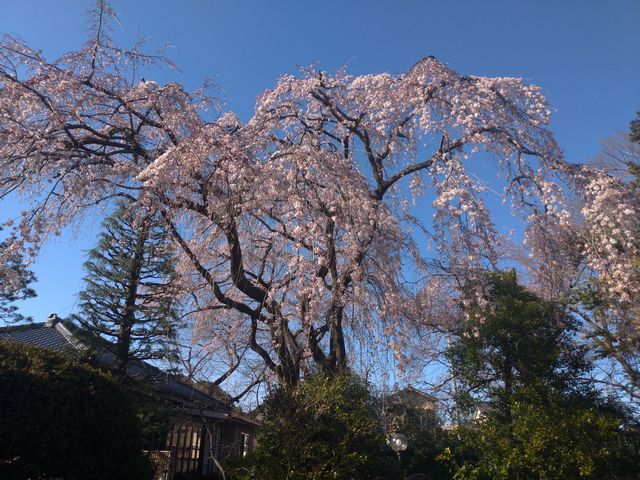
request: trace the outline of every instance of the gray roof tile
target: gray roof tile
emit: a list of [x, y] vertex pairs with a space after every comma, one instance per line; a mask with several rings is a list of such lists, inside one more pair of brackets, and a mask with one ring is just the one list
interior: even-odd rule
[[44, 323], [34, 323], [24, 325], [0, 328], [0, 340], [11, 340], [33, 345], [54, 350], [59, 352], [72, 351], [74, 345], [70, 342], [68, 338], [58, 326], [48, 326]]
[[[62, 322], [52, 324], [43, 322], [7, 327], [0, 327], [0, 340], [16, 341], [54, 350], [61, 353], [88, 350]], [[218, 399], [206, 394], [193, 386], [177, 380], [155, 367], [144, 362], [137, 361], [130, 364], [127, 369], [127, 373], [132, 377], [145, 378], [155, 383], [161, 392], [175, 397], [183, 401], [194, 402], [226, 411], [230, 410], [230, 406], [226, 405]], [[111, 352], [99, 351], [93, 355], [94, 360], [105, 368], [113, 365], [114, 356]]]

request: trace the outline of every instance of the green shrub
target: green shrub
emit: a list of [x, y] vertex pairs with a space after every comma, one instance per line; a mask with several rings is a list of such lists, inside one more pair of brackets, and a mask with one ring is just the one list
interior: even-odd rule
[[134, 411], [128, 401], [127, 396], [111, 378], [78, 361], [49, 351], [26, 345], [0, 342], [0, 478], [25, 479], [50, 478], [108, 480], [144, 480], [152, 477], [151, 467], [142, 450], [141, 436]]
[[[518, 284], [515, 271], [488, 276], [493, 288], [487, 297], [488, 305], [474, 305], [468, 310], [469, 315], [448, 351], [459, 390], [458, 407], [467, 418], [454, 432], [455, 439], [439, 458], [453, 471], [455, 480], [507, 480], [640, 479], [640, 439], [637, 419], [619, 403], [604, 397], [588, 379], [593, 369], [583, 345], [578, 342], [577, 321], [558, 304], [545, 301]], [[474, 408], [479, 415], [472, 415]]]
[[506, 424], [496, 412], [489, 412], [480, 420], [466, 422], [454, 431], [458, 441], [456, 446], [446, 450], [440, 458], [454, 470], [456, 480], [517, 480], [540, 479], [556, 480], [587, 479], [638, 479], [640, 474], [640, 439], [636, 422], [615, 403], [597, 403], [591, 399], [575, 395], [568, 398], [539, 398], [537, 392], [525, 388], [512, 405], [511, 423]]
[[375, 408], [375, 400], [364, 381], [348, 373], [344, 373], [328, 378], [320, 374], [308, 375], [295, 389], [277, 388], [265, 402], [265, 421], [257, 436], [257, 448], [251, 465], [245, 468], [243, 477], [264, 480], [366, 480], [387, 475], [391, 478], [398, 478], [397, 463], [386, 443]]

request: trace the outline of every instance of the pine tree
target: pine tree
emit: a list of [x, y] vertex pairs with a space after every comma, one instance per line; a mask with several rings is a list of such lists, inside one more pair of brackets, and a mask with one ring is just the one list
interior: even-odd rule
[[133, 360], [163, 359], [171, 355], [170, 346], [177, 324], [177, 319], [175, 275], [172, 255], [167, 242], [167, 232], [160, 217], [154, 213], [134, 214], [128, 203], [120, 202], [114, 212], [103, 224], [103, 229], [97, 246], [89, 252], [89, 258], [84, 267], [86, 271], [85, 288], [80, 294], [80, 312], [75, 317], [77, 323], [86, 330], [108, 341], [101, 342], [101, 346], [111, 351], [115, 357], [114, 371], [124, 376], [128, 364]]
[[[18, 312], [14, 302], [31, 298], [36, 296], [35, 291], [28, 286], [35, 281], [35, 277], [32, 271], [28, 269], [22, 256], [10, 250], [11, 246], [12, 236], [0, 241], [0, 260], [3, 264], [0, 267], [0, 321], [9, 322], [18, 322], [26, 318]], [[3, 228], [0, 225], [0, 233]]]
[[630, 127], [629, 136], [631, 141], [635, 143], [640, 143], [640, 111], [636, 113], [636, 118], [630, 122]]

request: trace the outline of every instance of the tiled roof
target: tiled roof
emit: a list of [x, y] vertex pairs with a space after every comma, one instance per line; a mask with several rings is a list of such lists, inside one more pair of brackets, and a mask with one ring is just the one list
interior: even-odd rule
[[[61, 353], [89, 351], [87, 347], [74, 336], [73, 331], [78, 327], [66, 326], [62, 321], [52, 322], [32, 323], [8, 327], [0, 327], [0, 340], [10, 340], [51, 349]], [[162, 393], [173, 396], [182, 401], [193, 402], [203, 406], [230, 411], [230, 406], [186, 383], [179, 381], [157, 368], [144, 362], [137, 361], [130, 364], [127, 369], [128, 376], [145, 379], [153, 382]], [[100, 365], [108, 368], [114, 364], [114, 355], [107, 351], [97, 351], [93, 356], [93, 360]]]
[[77, 350], [77, 344], [72, 341], [70, 333], [60, 322], [52, 326], [47, 323], [43, 322], [41, 323], [32, 323], [23, 325], [0, 328], [0, 340], [11, 340], [54, 350], [60, 352], [67, 352]]

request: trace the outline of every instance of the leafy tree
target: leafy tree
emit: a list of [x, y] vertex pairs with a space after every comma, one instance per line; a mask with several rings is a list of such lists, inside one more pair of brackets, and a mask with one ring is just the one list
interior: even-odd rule
[[134, 411], [129, 402], [127, 394], [108, 376], [74, 359], [28, 345], [0, 342], [0, 410], [2, 414], [0, 425], [0, 477], [21, 480], [40, 478], [62, 478], [70, 480], [94, 479], [99, 480], [121, 479], [139, 480], [152, 478], [152, 469], [142, 451], [141, 435]]
[[363, 381], [345, 371], [333, 379], [319, 373], [308, 376], [294, 389], [279, 386], [266, 400], [264, 406], [265, 420], [258, 434], [254, 462], [254, 478], [266, 480], [318, 480], [341, 479], [366, 480], [391, 472], [395, 474], [396, 462], [390, 449], [386, 444], [385, 437], [376, 413], [376, 401]]
[[470, 305], [465, 309], [466, 317], [447, 353], [460, 391], [459, 404], [468, 414], [481, 403], [490, 402], [492, 410], [499, 412], [507, 418], [516, 392], [521, 388], [535, 385], [545, 391], [561, 391], [580, 388], [580, 377], [590, 368], [584, 358], [584, 350], [575, 344], [573, 339], [577, 326], [576, 321], [555, 304], [541, 301], [536, 295], [518, 284], [515, 270], [506, 273], [488, 275], [488, 294], [479, 302], [469, 299]]
[[[519, 285], [514, 271], [490, 276], [490, 293], [480, 302], [472, 302], [467, 311], [468, 317], [448, 352], [456, 378], [463, 389], [458, 405], [468, 414], [467, 419], [454, 432], [460, 442], [440, 456], [454, 466], [456, 479], [522, 479], [635, 478], [639, 473], [640, 438], [637, 423], [631, 415], [615, 402], [602, 399], [583, 378], [590, 368], [583, 349], [572, 339], [577, 327], [575, 321], [556, 305], [543, 301]], [[468, 415], [476, 411], [479, 404], [485, 407], [479, 415]]]
[[[14, 303], [14, 302], [33, 297], [36, 295], [34, 290], [28, 286], [35, 280], [34, 274], [26, 266], [22, 257], [18, 252], [14, 250], [13, 237], [0, 241], [0, 321], [9, 322], [17, 322], [25, 318], [17, 312], [18, 307]], [[3, 229], [0, 225], [0, 233]]]
[[596, 398], [575, 394], [564, 396], [559, 395], [543, 396], [537, 388], [520, 387], [512, 401], [509, 424], [498, 412], [487, 411], [482, 418], [461, 424], [452, 434], [451, 447], [444, 450], [438, 459], [452, 468], [455, 479], [528, 480], [534, 478], [554, 480], [589, 479], [635, 479], [640, 473], [640, 432], [638, 423], [630, 414], [618, 405], [600, 401]]
[[547, 299], [552, 299], [569, 305], [574, 315], [580, 318], [580, 331], [606, 375], [600, 377], [609, 387], [613, 386], [620, 394], [628, 396], [637, 402], [640, 398], [640, 325], [637, 320], [640, 302], [640, 169], [640, 143], [633, 141], [633, 121], [629, 132], [620, 132], [602, 141], [602, 149], [588, 168], [599, 171], [600, 178], [586, 185], [578, 195], [579, 199], [566, 222], [541, 229], [528, 238], [535, 260], [529, 270], [537, 291]]
[[[130, 204], [119, 202], [115, 211], [103, 224], [103, 230], [97, 246], [89, 252], [89, 258], [84, 267], [87, 273], [85, 289], [80, 293], [80, 309], [75, 318], [76, 322], [87, 331], [109, 341], [100, 343], [99, 348], [111, 350], [115, 357], [115, 371], [124, 376], [128, 362], [134, 359], [143, 360], [165, 358], [170, 354], [169, 347], [177, 325], [176, 294], [173, 260], [161, 219], [152, 213], [135, 213]], [[86, 339], [91, 342], [92, 335]]]

